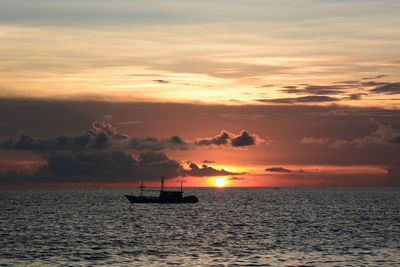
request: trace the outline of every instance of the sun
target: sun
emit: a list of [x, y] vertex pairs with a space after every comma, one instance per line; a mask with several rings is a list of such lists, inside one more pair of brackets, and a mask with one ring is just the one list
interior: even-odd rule
[[217, 177], [214, 181], [215, 185], [218, 187], [224, 187], [226, 183], [226, 179], [223, 177]]

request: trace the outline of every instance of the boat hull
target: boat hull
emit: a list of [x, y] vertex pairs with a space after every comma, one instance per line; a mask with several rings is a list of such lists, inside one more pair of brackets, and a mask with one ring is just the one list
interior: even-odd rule
[[132, 196], [134, 195], [125, 195], [125, 196], [130, 202], [131, 203], [197, 203], [198, 201], [197, 197], [193, 196], [189, 196], [178, 199], [163, 199], [156, 197]]

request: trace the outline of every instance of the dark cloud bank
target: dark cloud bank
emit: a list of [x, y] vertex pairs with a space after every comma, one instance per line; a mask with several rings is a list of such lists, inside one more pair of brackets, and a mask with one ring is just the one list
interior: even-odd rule
[[169, 138], [161, 139], [153, 137], [146, 137], [142, 138], [136, 137], [129, 138], [129, 136], [120, 132], [112, 125], [106, 122], [98, 121], [92, 123], [92, 129], [88, 129], [79, 135], [61, 135], [56, 137], [44, 138], [37, 138], [27, 135], [22, 135], [17, 139], [6, 139], [1, 142], [1, 148], [9, 150], [28, 150], [43, 151], [66, 150], [99, 149], [108, 149], [112, 148], [142, 150], [184, 150], [192, 148], [195, 146], [226, 146], [239, 147], [255, 145], [257, 141], [263, 140], [261, 138], [246, 131], [241, 131], [240, 135], [236, 135], [224, 130], [218, 135], [212, 138], [199, 138], [194, 141], [187, 142], [178, 136], [173, 136]]
[[[246, 134], [231, 134], [227, 132], [228, 137], [222, 133], [210, 138], [195, 138], [199, 136], [211, 136], [209, 129], [231, 129], [237, 133], [242, 129], [252, 129], [260, 135], [269, 137], [268, 152], [262, 147], [256, 148], [257, 154], [245, 154], [237, 149], [228, 153], [238, 157], [247, 156], [250, 162], [255, 155], [258, 161], [273, 166], [327, 165], [350, 166], [364, 165], [379, 166], [387, 170], [386, 178], [374, 176], [374, 184], [389, 185], [400, 185], [400, 135], [398, 131], [400, 127], [400, 113], [399, 109], [363, 108], [350, 107], [334, 104], [328, 106], [282, 104], [246, 105], [242, 106], [202, 105], [167, 103], [119, 103], [88, 101], [53, 101], [17, 99], [1, 99], [0, 104], [0, 125], [2, 141], [0, 152], [4, 159], [19, 159], [25, 150], [39, 155], [47, 166], [47, 160], [59, 159], [60, 155], [67, 154], [78, 165], [97, 165], [87, 160], [82, 162], [84, 158], [93, 157], [105, 158], [103, 164], [113, 166], [117, 158], [108, 154], [119, 150], [119, 160], [132, 158], [135, 162], [122, 165], [127, 171], [136, 165], [135, 173], [143, 169], [136, 166], [161, 169], [154, 179], [158, 179], [171, 169], [164, 169], [154, 162], [148, 166], [140, 161], [140, 152], [156, 152], [162, 150], [219, 147], [233, 147], [232, 139]], [[94, 175], [68, 175], [54, 174], [54, 167], [40, 168], [40, 178], [37, 173], [29, 176], [11, 172], [1, 176], [1, 182], [32, 181], [38, 182], [46, 180], [51, 182], [76, 180], [81, 181], [97, 181]], [[104, 114], [112, 114], [112, 120], [117, 126], [119, 122], [140, 121], [147, 123], [119, 126], [132, 136], [136, 133], [141, 136], [151, 136], [154, 132], [163, 133], [170, 138], [138, 137], [123, 138], [124, 134], [113, 130], [90, 129], [82, 132], [93, 121], [104, 117]], [[104, 177], [97, 182], [132, 181], [144, 178], [131, 173], [117, 177]], [[190, 171], [190, 167], [183, 166], [178, 161], [174, 172], [186, 174], [182, 169]], [[190, 136], [192, 142], [173, 135], [177, 132]], [[128, 149], [136, 150], [134, 157], [123, 151]], [[385, 84], [375, 82], [370, 89], [374, 89]], [[293, 170], [291, 174], [284, 177], [293, 177], [298, 172]], [[377, 123], [371, 123], [371, 118], [383, 125], [379, 128]], [[24, 133], [20, 138], [10, 139], [9, 136], [17, 136]], [[203, 139], [208, 145], [199, 145]], [[255, 134], [249, 134], [257, 140]]]
[[46, 164], [39, 168], [34, 175], [28, 175], [12, 171], [9, 171], [0, 176], [0, 184], [7, 184], [32, 183], [74, 183], [78, 182], [101, 183], [115, 183], [137, 181], [142, 179], [147, 180], [159, 180], [161, 176], [168, 178], [172, 178], [182, 176], [193, 176], [198, 177], [241, 174], [213, 168], [203, 164], [201, 168], [192, 162], [187, 169], [177, 161], [170, 159], [164, 152], [150, 151], [141, 152], [136, 158], [126, 152], [120, 151], [108, 151], [102, 150], [100, 151], [54, 151], [42, 156], [46, 160]]
[[[187, 142], [177, 136], [161, 139], [151, 137], [143, 138], [131, 137], [118, 131], [115, 127], [108, 123], [98, 121], [92, 123], [92, 128], [84, 131], [82, 134], [73, 136], [62, 135], [51, 138], [37, 138], [27, 135], [21, 135], [17, 140], [9, 139], [2, 141], [1, 148], [5, 150], [29, 150], [42, 157], [46, 163], [38, 169], [34, 175], [28, 175], [13, 171], [9, 171], [0, 176], [0, 183], [5, 184], [34, 183], [73, 182], [91, 182], [103, 183], [112, 182], [116, 183], [142, 180], [157, 180], [162, 176], [169, 178], [184, 176], [193, 176], [198, 177], [241, 174], [213, 168], [204, 164], [200, 167], [194, 163], [190, 163], [187, 169], [179, 162], [169, 158], [166, 154], [156, 150], [175, 149], [188, 149], [194, 146], [218, 146], [223, 145], [237, 147], [254, 145], [257, 137], [243, 131], [237, 136], [223, 130], [220, 136], [212, 138], [197, 139], [193, 142]], [[125, 149], [142, 150], [136, 158], [124, 151]]]

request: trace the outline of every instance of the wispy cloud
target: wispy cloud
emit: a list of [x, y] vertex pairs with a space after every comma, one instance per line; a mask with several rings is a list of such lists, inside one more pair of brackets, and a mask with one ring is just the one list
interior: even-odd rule
[[361, 79], [363, 80], [371, 80], [383, 78], [388, 76], [389, 75], [382, 74], [381, 75], [377, 75], [373, 77], [365, 77]]
[[396, 94], [400, 94], [400, 83], [388, 83], [383, 85], [382, 85], [375, 88], [371, 90], [370, 91], [374, 93], [382, 93], [390, 95]]
[[285, 98], [265, 99], [259, 99], [256, 101], [267, 103], [276, 103], [285, 104], [304, 103], [314, 103], [329, 102], [340, 101], [340, 99], [332, 97], [326, 96], [303, 96], [305, 97], [289, 98]]

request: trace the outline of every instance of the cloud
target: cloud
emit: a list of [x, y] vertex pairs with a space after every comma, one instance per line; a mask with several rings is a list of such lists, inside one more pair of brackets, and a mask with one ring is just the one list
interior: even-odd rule
[[259, 99], [255, 101], [270, 103], [292, 104], [299, 103], [308, 103], [327, 102], [338, 101], [342, 100], [337, 98], [326, 96], [306, 96], [304, 97], [290, 98], [286, 98], [266, 99]]
[[362, 96], [363, 95], [365, 94], [352, 94], [348, 96], [348, 99], [353, 100], [361, 100]]
[[134, 137], [130, 140], [129, 145], [128, 147], [135, 150], [163, 150], [168, 149], [175, 150], [173, 149], [181, 150], [185, 150], [187, 149], [191, 146], [183, 140], [178, 136], [172, 136], [172, 137], [164, 139], [160, 139], [152, 137], [140, 138]]
[[377, 127], [377, 129], [369, 134], [363, 137], [354, 139], [349, 141], [345, 140], [336, 140], [336, 141], [332, 143], [332, 147], [337, 148], [345, 144], [353, 144], [358, 146], [361, 147], [365, 146], [367, 144], [388, 144], [394, 140], [400, 135], [400, 131], [392, 128], [392, 126], [388, 124], [384, 124], [377, 122], [379, 121], [371, 120], [371, 122], [375, 124]]
[[98, 149], [104, 149], [112, 147], [117, 143], [123, 142], [129, 138], [129, 136], [117, 131], [115, 127], [109, 123], [101, 121], [96, 121], [91, 124], [92, 128], [85, 130], [82, 134], [69, 136], [65, 135], [61, 135], [49, 138], [35, 138], [29, 135], [20, 135], [17, 140], [11, 139], [7, 139], [2, 141], [0, 148], [10, 150], [28, 150], [43, 151], [66, 150]]
[[219, 170], [212, 167], [210, 167], [204, 164], [200, 167], [194, 163], [192, 162], [190, 163], [189, 164], [189, 170], [183, 170], [185, 171], [183, 173], [187, 176], [208, 177], [206, 176], [224, 176], [233, 175], [244, 174], [242, 173], [237, 173], [226, 171], [223, 169]]
[[347, 84], [351, 85], [355, 84], [359, 84], [360, 82], [356, 80], [352, 80], [348, 81], [334, 82], [337, 84]]
[[400, 131], [396, 129], [393, 129], [391, 125], [379, 123], [378, 121], [372, 120], [370, 121], [377, 126], [377, 129], [363, 137], [352, 139], [354, 140], [335, 140], [330, 146], [334, 148], [338, 148], [344, 145], [349, 145], [347, 144], [355, 145], [359, 147], [362, 147], [368, 144], [374, 144], [387, 145], [392, 143], [396, 143], [400, 135]]
[[[292, 98], [261, 99], [256, 100], [260, 102], [281, 103], [287, 104], [298, 103], [325, 102], [347, 100], [361, 100], [362, 95], [367, 95], [369, 94], [354, 93], [354, 89], [366, 89], [363, 87], [376, 87], [368, 91], [375, 93], [383, 93], [389, 95], [400, 94], [400, 83], [396, 82], [391, 83], [387, 82], [365, 81], [365, 82], [354, 80], [335, 82], [331, 85], [313, 85], [309, 84], [291, 85], [284, 86], [280, 91], [289, 94], [306, 94], [307, 96]], [[347, 97], [335, 98], [329, 95], [338, 95], [346, 93], [348, 89], [353, 89]], [[371, 80], [386, 77], [386, 75], [379, 75], [375, 77], [363, 78], [363, 80]]]
[[[209, 106], [184, 104], [134, 103], [123, 104], [119, 103], [64, 102], [74, 110], [83, 109], [82, 114], [89, 114], [93, 117], [100, 117], [107, 113], [113, 113], [113, 121], [141, 120], [150, 122], [139, 127], [140, 133], [152, 132], [160, 134], [167, 127], [171, 125], [171, 119], [175, 119], [174, 132], [192, 146], [188, 149], [196, 148], [193, 143], [196, 137], [211, 137], [220, 132], [213, 132], [209, 129], [226, 129], [238, 135], [240, 129], [237, 121], [225, 120], [217, 115], [226, 113], [239, 114], [264, 114], [262, 121], [243, 121], [243, 129], [270, 137], [277, 141], [271, 144], [269, 150], [275, 153], [267, 153], [265, 149], [260, 147], [255, 150], [243, 151], [239, 149], [231, 149], [229, 140], [227, 145], [217, 146], [217, 148], [229, 148], [228, 151], [221, 151], [228, 157], [233, 157], [243, 163], [250, 160], [270, 164], [266, 167], [280, 166], [291, 169], [291, 173], [281, 173], [283, 177], [295, 175], [298, 171], [288, 166], [299, 166], [297, 169], [307, 165], [364, 165], [385, 166], [394, 165], [399, 157], [399, 143], [395, 143], [396, 134], [386, 145], [367, 144], [361, 149], [353, 144], [342, 145], [342, 149], [328, 149], [332, 142], [342, 139], [348, 141], [365, 136], [376, 130], [375, 124], [370, 124], [367, 118], [374, 118], [378, 121], [386, 124], [390, 123], [393, 129], [400, 130], [398, 120], [400, 115], [399, 110], [392, 109], [349, 107], [334, 105], [321, 106], [287, 105], [257, 105], [235, 106], [215, 105]], [[24, 129], [32, 137], [57, 137], [62, 133], [73, 141], [76, 136], [83, 136], [82, 146], [76, 151], [94, 150], [100, 152], [118, 148], [122, 150], [128, 147], [130, 139], [126, 140], [114, 140], [115, 146], [104, 149], [92, 149], [90, 145], [85, 145], [90, 137], [90, 144], [93, 140], [93, 132], [89, 134], [81, 130], [91, 125], [91, 121], [82, 124], [54, 128], [52, 121], [46, 128], [35, 130], [35, 125], [30, 128], [26, 124], [16, 125], [15, 129]], [[38, 155], [32, 156], [29, 151], [9, 151], [1, 150], [3, 159], [12, 160], [38, 159]], [[299, 144], [303, 138], [330, 138], [329, 142], [319, 145]], [[32, 172], [33, 167], [25, 168], [10, 164], [2, 167], [0, 172], [10, 169], [21, 170]], [[9, 121], [3, 121], [1, 129], [5, 136], [15, 136], [16, 130], [6, 132]], [[204, 154], [196, 163], [200, 168], [204, 159], [215, 160], [220, 163], [218, 159], [206, 155], [200, 151], [196, 151]], [[193, 160], [191, 151], [175, 153], [189, 160]], [[186, 139], [179, 133], [185, 133], [192, 141]], [[133, 157], [136, 161], [139, 151], [135, 151]], [[179, 160], [168, 153], [164, 151], [170, 158]], [[9, 108], [9, 115], [15, 113], [13, 109]], [[123, 128], [117, 126], [117, 130], [124, 133]], [[206, 164], [217, 169], [222, 168], [211, 164]], [[265, 175], [271, 175], [275, 173], [263, 171]], [[227, 169], [229, 171], [241, 172], [241, 170]], [[132, 136], [136, 136], [132, 128]], [[17, 109], [22, 105], [15, 105]], [[24, 116], [17, 116], [18, 120]], [[227, 128], [218, 128], [222, 125]], [[192, 123], [195, 121], [204, 123]], [[72, 119], [76, 120], [75, 114]]]
[[259, 88], [266, 88], [276, 86], [273, 84], [265, 84], [258, 87]]
[[362, 147], [368, 144], [377, 144], [384, 145], [395, 144], [400, 142], [400, 130], [395, 129], [394, 130], [390, 124], [384, 124], [372, 119], [371, 118], [371, 122], [377, 126], [376, 130], [362, 137], [355, 138], [351, 140], [345, 140], [341, 139], [333, 140], [331, 138], [317, 137], [305, 137], [301, 140], [300, 144], [318, 144], [322, 145], [331, 142], [330, 146], [333, 148], [339, 148], [344, 145], [355, 145], [359, 147]]
[[376, 93], [383, 93], [388, 95], [399, 94], [400, 94], [400, 83], [387, 83], [387, 84], [380, 86], [379, 86], [374, 89], [370, 90], [371, 92]]
[[103, 149], [107, 148], [111, 146], [112, 142], [107, 134], [103, 132], [102, 132], [95, 136], [94, 141], [93, 148], [99, 149]]
[[323, 95], [334, 95], [344, 93], [343, 89], [347, 89], [352, 87], [354, 85], [353, 84], [349, 82], [355, 82], [353, 81], [349, 81], [345, 82], [339, 82], [342, 83], [346, 83], [346, 85], [323, 85], [325, 86], [317, 85], [305, 85], [304, 88], [300, 88], [297, 86], [284, 86], [284, 88], [286, 88], [279, 91], [287, 93], [292, 94], [298, 94], [302, 93], [302, 94]]
[[390, 165], [385, 167], [386, 171], [387, 169], [387, 178], [389, 178], [391, 183], [394, 185], [399, 186], [400, 184], [400, 165]]
[[128, 138], [127, 136], [117, 132], [112, 131], [109, 127], [104, 128], [95, 126], [96, 128], [85, 130], [82, 134], [73, 136], [62, 135], [50, 138], [37, 138], [27, 135], [20, 135], [17, 140], [11, 139], [3, 140], [0, 146], [2, 149], [13, 150], [28, 150], [43, 151], [66, 150], [98, 149], [104, 149], [112, 147], [116, 143], [121, 142]]
[[88, 179], [88, 177], [96, 177], [100, 179], [103, 177], [115, 178], [113, 177], [127, 178], [137, 171], [139, 166], [137, 161], [132, 158], [131, 156], [119, 151], [112, 152], [106, 151], [85, 151], [81, 152], [75, 151], [56, 151], [45, 156], [47, 164], [39, 169], [38, 176], [48, 177], [49, 176], [76, 177]]
[[225, 145], [230, 145], [234, 147], [250, 146], [253, 145], [263, 142], [264, 140], [257, 135], [255, 134], [251, 134], [248, 132], [244, 130], [241, 131], [239, 135], [235, 135], [225, 130], [222, 130], [220, 134], [214, 137], [210, 138], [200, 138], [195, 140], [195, 145], [203, 146], [218, 145], [216, 146]]
[[152, 81], [160, 84], [169, 84], [170, 82], [170, 81], [159, 79], [155, 80]]
[[256, 141], [256, 137], [251, 135], [246, 131], [241, 131], [240, 135], [236, 136], [231, 139], [231, 142], [232, 146], [237, 147], [254, 145]]
[[97, 121], [92, 123], [92, 128], [85, 130], [82, 134], [73, 136], [61, 135], [56, 137], [46, 138], [37, 138], [27, 135], [21, 135], [17, 140], [11, 139], [5, 139], [0, 144], [0, 148], [8, 150], [23, 150], [44, 151], [67, 150], [114, 149], [152, 150], [186, 150], [195, 146], [230, 145], [235, 147], [242, 146], [256, 145], [256, 141], [261, 142], [264, 140], [254, 134], [250, 135], [247, 131], [243, 131], [237, 136], [224, 130], [217, 136], [210, 138], [199, 138], [192, 141], [186, 141], [178, 136], [172, 136], [168, 138], [142, 137], [135, 137], [129, 138], [129, 136], [120, 132], [112, 125], [106, 122]]
[[164, 153], [151, 151], [140, 153], [136, 159], [129, 154], [121, 151], [104, 151], [95, 150], [91, 151], [54, 151], [42, 156], [46, 163], [37, 170], [36, 174], [32, 175], [28, 175], [12, 172], [6, 173], [0, 176], [0, 183], [41, 183], [74, 182], [91, 182], [95, 183], [114, 182], [122, 182], [137, 181], [142, 179], [147, 180], [157, 180], [162, 176], [169, 178], [180, 176], [182, 173], [183, 167], [176, 161], [168, 158]]
[[216, 162], [212, 160], [203, 160], [202, 163], [208, 164], [212, 164]]
[[339, 90], [330, 90], [324, 89], [320, 89], [318, 90], [314, 90], [311, 92], [306, 91], [308, 92], [308, 93], [316, 95], [335, 95], [345, 93], [345, 91]]
[[138, 121], [122, 121], [120, 122], [115, 123], [118, 125], [132, 125], [139, 124], [142, 122]]
[[273, 167], [265, 169], [265, 171], [274, 172], [284, 172], [289, 173], [287, 172], [292, 172], [291, 170], [281, 167]]
[[400, 135], [398, 136], [397, 136], [389, 140], [389, 142], [393, 143], [397, 143], [395, 144], [400, 143]]
[[379, 75], [372, 77], [365, 77], [361, 79], [363, 80], [370, 80], [383, 78], [388, 76], [389, 75], [381, 74], [383, 75]]
[[222, 130], [220, 134], [212, 138], [201, 138], [196, 140], [195, 143], [197, 145], [207, 145], [205, 146], [214, 145], [227, 145], [230, 138], [230, 134], [226, 131]]
[[386, 82], [382, 82], [370, 81], [368, 82], [364, 82], [360, 85], [368, 87], [376, 86], [380, 86], [385, 85], [388, 83]]
[[116, 127], [115, 127], [109, 123], [102, 121], [95, 121], [97, 122], [93, 122], [92, 125], [93, 130], [94, 130], [99, 133], [104, 133], [117, 139], [119, 139], [124, 140], [128, 138], [128, 135], [126, 135], [117, 131]]
[[348, 140], [342, 139], [335, 139], [323, 137], [305, 137], [301, 140], [300, 144], [317, 144], [321, 145], [326, 144], [330, 144], [330, 147], [335, 148], [339, 148], [345, 145], [354, 145], [358, 147], [363, 147], [367, 145], [373, 144], [378, 145], [392, 145], [400, 143], [400, 130], [395, 129], [394, 130], [390, 124], [384, 124], [379, 122], [374, 119], [370, 119], [370, 122], [376, 125], [376, 129], [362, 137], [358, 137], [353, 139]]
[[34, 175], [28, 175], [14, 171], [10, 171], [0, 176], [0, 183], [44, 183], [77, 182], [106, 183], [111, 183], [126, 182], [144, 180], [158, 180], [162, 175], [166, 178], [172, 178], [182, 176], [194, 176], [198, 177], [234, 175], [241, 174], [217, 169], [204, 165], [200, 167], [190, 162], [189, 169], [185, 169], [179, 162], [169, 158], [166, 154], [162, 152], [150, 151], [142, 152], [135, 158], [131, 155], [122, 151], [94, 150], [92, 151], [54, 151], [42, 156], [46, 163], [38, 169]]
[[330, 140], [330, 138], [322, 138], [308, 137], [304, 137], [301, 141], [300, 143], [303, 144], [325, 144], [329, 142]]
[[302, 89], [284, 89], [279, 91], [284, 92], [290, 94], [302, 94], [306, 92]]
[[244, 180], [246, 179], [242, 177], [238, 177], [232, 176], [233, 177], [229, 177], [228, 180]]
[[323, 95], [338, 94], [343, 93], [342, 89], [346, 89], [349, 87], [346, 85], [328, 85], [324, 86], [316, 85], [309, 85], [304, 88], [304, 90], [305, 92], [310, 94], [319, 95]]

